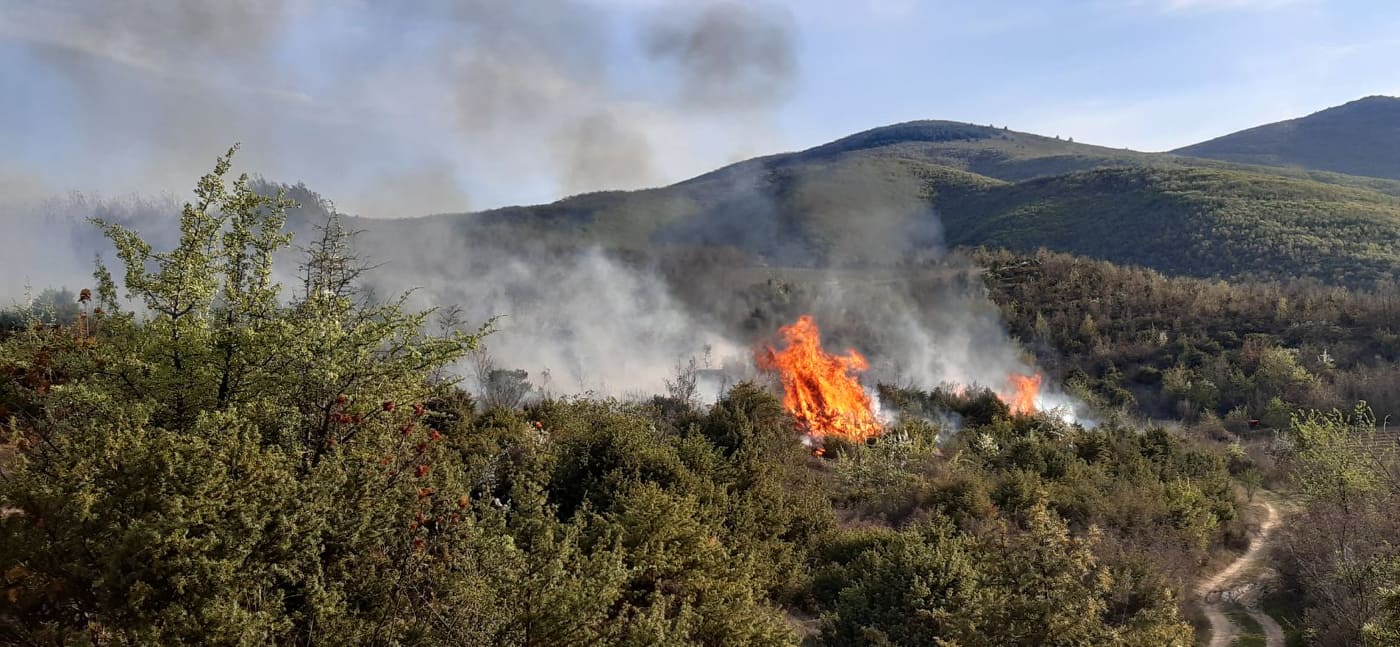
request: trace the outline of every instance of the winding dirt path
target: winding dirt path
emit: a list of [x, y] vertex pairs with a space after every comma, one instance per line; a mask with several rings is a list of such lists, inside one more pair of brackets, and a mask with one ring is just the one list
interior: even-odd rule
[[[1270, 537], [1280, 518], [1277, 507], [1270, 501], [1260, 500], [1267, 512], [1267, 518], [1260, 524], [1258, 537], [1254, 539], [1247, 551], [1228, 566], [1200, 583], [1196, 592], [1203, 602], [1205, 612], [1211, 627], [1210, 647], [1229, 647], [1238, 635], [1238, 628], [1225, 614], [1226, 605], [1231, 602], [1235, 590], [1245, 583], [1240, 581], [1261, 559]], [[1256, 608], [1246, 606], [1246, 611], [1265, 630], [1267, 647], [1284, 647], [1284, 634], [1277, 622]]]
[[1258, 623], [1265, 633], [1266, 643], [1267, 647], [1284, 647], [1286, 638], [1282, 628], [1272, 617], [1257, 608], [1249, 607], [1246, 612]]

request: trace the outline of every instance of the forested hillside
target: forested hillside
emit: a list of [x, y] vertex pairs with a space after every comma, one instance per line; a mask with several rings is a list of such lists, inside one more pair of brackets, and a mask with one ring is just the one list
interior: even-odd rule
[[[941, 245], [1005, 247], [1029, 253], [1040, 247], [1197, 277], [1312, 277], [1332, 284], [1367, 286], [1400, 270], [1400, 180], [1355, 177], [1319, 171], [1238, 165], [1203, 159], [1109, 149], [991, 127], [947, 122], [913, 122], [865, 132], [805, 151], [752, 159], [665, 188], [580, 195], [547, 205], [501, 209], [475, 214], [434, 217], [421, 223], [453, 222], [465, 231], [506, 228], [526, 235], [637, 250], [663, 245], [733, 247], [780, 266], [820, 265], [830, 262], [866, 262]], [[885, 241], [897, 232], [902, 248], [861, 247], [861, 240]], [[1379, 146], [1376, 156], [1393, 155]]]
[[[707, 299], [734, 330], [768, 330], [821, 301], [833, 281], [865, 299], [842, 306], [866, 311], [831, 328], [878, 354], [896, 349], [888, 300], [907, 292], [916, 302], [956, 286], [985, 286], [1021, 345], [1038, 355], [1047, 383], [1089, 403], [1079, 415], [1025, 404], [984, 385], [884, 384], [877, 388], [888, 418], [866, 443], [817, 434], [795, 414], [774, 375], [729, 385], [708, 405], [696, 397], [703, 366], [680, 363], [664, 392], [620, 400], [527, 393], [524, 372], [496, 369], [475, 388], [453, 376], [493, 333], [362, 291], [369, 269], [354, 263], [352, 235], [332, 216], [307, 244], [289, 301], [272, 279], [285, 246], [285, 197], [258, 195], [245, 177], [226, 184], [226, 157], [184, 210], [175, 246], [161, 252], [121, 225], [102, 225], [119, 253], [116, 273], [99, 266], [93, 289], [45, 293], [6, 317], [0, 342], [0, 407], [6, 434], [0, 461], [0, 638], [9, 643], [509, 644], [1053, 644], [1188, 645], [1205, 630], [1197, 584], [1248, 546], [1261, 513], [1250, 501], [1263, 486], [1305, 494], [1309, 524], [1285, 535], [1280, 618], [1301, 635], [1383, 643], [1396, 629], [1394, 550], [1364, 539], [1386, 535], [1395, 457], [1364, 404], [1348, 416], [1309, 412], [1366, 398], [1383, 414], [1396, 408], [1395, 287], [1383, 281], [1366, 293], [1311, 282], [1232, 284], [1182, 278], [1059, 254], [979, 253], [973, 267], [956, 258], [910, 259], [882, 267], [780, 268], [714, 262], [717, 250], [658, 247], [681, 299]], [[1365, 575], [1339, 587], [1335, 544], [1364, 559]], [[930, 319], [959, 302], [939, 298], [921, 305]], [[1004, 185], [978, 180], [964, 184], [967, 195]], [[1143, 416], [1180, 415], [1184, 425], [1145, 422]], [[1359, 445], [1375, 460], [1351, 465]]]
[[1310, 169], [1381, 178], [1400, 179], [1400, 159], [1395, 152], [1400, 145], [1400, 98], [1385, 96], [1370, 96], [1295, 119], [1255, 127], [1172, 151], [1178, 154], [1242, 163]]
[[1353, 291], [1312, 282], [1227, 282], [1167, 277], [1157, 272], [1049, 252], [1023, 256], [1002, 251], [979, 253], [977, 263], [986, 269], [988, 286], [1013, 332], [1047, 364], [1106, 403], [1156, 417], [1198, 420], [1221, 431], [1245, 434], [1287, 428], [1295, 411], [1345, 409], [1357, 401], [1366, 401], [1381, 419], [1400, 416], [1400, 289], [1390, 280], [1369, 291]]
[[[1183, 645], [1192, 633], [1185, 590], [1216, 553], [1240, 545], [1246, 526], [1221, 452], [1156, 428], [1145, 433], [1113, 423], [1092, 431], [1050, 415], [1013, 412], [988, 390], [941, 396], [908, 388], [888, 394], [912, 412], [871, 445], [829, 438], [817, 454], [768, 387], [735, 384], [711, 407], [694, 401], [692, 368], [682, 367], [668, 393], [629, 403], [570, 397], [481, 406], [442, 371], [489, 339], [489, 330], [428, 332], [429, 315], [359, 293], [345, 231], [332, 219], [306, 251], [302, 284], [284, 304], [272, 279], [287, 203], [251, 192], [246, 177], [226, 185], [227, 157], [184, 209], [177, 246], [157, 252], [130, 229], [105, 224], [122, 264], [114, 274], [99, 266], [95, 287], [22, 310], [0, 342], [0, 397], [8, 442], [0, 473], [3, 587], [0, 632], [6, 642], [365, 644], [400, 642], [440, 644], [882, 644], [952, 639], [971, 645], [1046, 641]], [[935, 396], [966, 415], [957, 437], [913, 411]]]
[[1400, 96], [1400, 3], [1231, 0], [1028, 2], [658, 0], [0, 0], [0, 644], [12, 647], [1400, 647]]

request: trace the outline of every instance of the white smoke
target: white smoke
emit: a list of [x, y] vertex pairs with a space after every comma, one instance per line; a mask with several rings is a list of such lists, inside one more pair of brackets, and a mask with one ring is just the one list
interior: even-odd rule
[[539, 389], [562, 395], [587, 394], [615, 397], [648, 396], [664, 392], [667, 383], [694, 357], [702, 374], [697, 381], [698, 397], [712, 401], [731, 380], [717, 376], [723, 367], [747, 363], [748, 349], [722, 332], [722, 327], [701, 320], [676, 301], [663, 281], [641, 268], [629, 267], [598, 248], [551, 248], [541, 244], [495, 244], [456, 232], [447, 220], [407, 227], [401, 236], [378, 230], [365, 238], [365, 253], [385, 262], [367, 276], [378, 294], [413, 290], [411, 304], [420, 307], [456, 305], [467, 322], [481, 323], [496, 317], [495, 331], [484, 340], [486, 350], [501, 368], [527, 370], [530, 382]]
[[100, 231], [88, 221], [91, 217], [121, 224], [142, 232], [157, 248], [173, 243], [178, 231], [173, 225], [181, 207], [173, 196], [107, 198], [72, 193], [67, 195], [47, 198], [11, 199], [0, 198], [0, 225], [8, 240], [0, 256], [0, 308], [9, 306], [26, 292], [55, 288], [79, 289], [90, 286], [97, 256], [109, 256], [110, 245]]
[[[266, 175], [308, 181], [359, 215], [401, 217], [534, 200], [582, 191], [645, 186], [698, 173], [777, 140], [775, 110], [792, 96], [797, 77], [795, 23], [784, 9], [764, 3], [707, 1], [662, 8], [606, 6], [587, 0], [430, 0], [408, 3], [265, 0], [166, 2], [147, 0], [0, 0], [0, 44], [19, 54], [0, 78], [0, 95], [24, 98], [0, 104], [8, 158], [0, 161], [0, 189], [20, 179], [62, 191], [180, 191], [216, 151], [243, 142], [247, 162]], [[625, 75], [611, 71], [622, 61], [629, 67]]]

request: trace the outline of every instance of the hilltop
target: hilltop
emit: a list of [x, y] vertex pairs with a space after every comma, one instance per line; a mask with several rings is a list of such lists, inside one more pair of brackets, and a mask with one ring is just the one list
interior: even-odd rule
[[[1356, 176], [1315, 169], [1267, 165], [1287, 157], [1282, 146], [1271, 157], [1225, 160], [1109, 148], [994, 127], [946, 121], [916, 121], [872, 129], [801, 151], [752, 158], [663, 188], [589, 193], [543, 205], [510, 207], [475, 213], [441, 215], [418, 221], [566, 244], [600, 244], [607, 248], [642, 253], [674, 247], [732, 248], [750, 256], [755, 264], [802, 267], [835, 263], [876, 264], [945, 245], [1003, 247], [1024, 252], [1043, 247], [1192, 277], [1311, 277], [1336, 284], [1367, 285], [1400, 270], [1400, 179]], [[1391, 100], [1368, 99], [1335, 109], [1326, 122], [1355, 120], [1355, 129], [1365, 129]], [[1357, 153], [1358, 158], [1382, 160], [1394, 150], [1377, 145]], [[395, 221], [396, 232], [414, 222]]]
[[1303, 117], [1255, 127], [1175, 150], [1177, 154], [1243, 163], [1303, 168], [1390, 179], [1400, 179], [1400, 97], [1370, 96]]

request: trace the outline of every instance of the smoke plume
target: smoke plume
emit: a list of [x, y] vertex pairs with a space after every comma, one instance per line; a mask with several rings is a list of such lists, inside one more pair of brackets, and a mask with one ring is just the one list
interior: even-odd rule
[[[244, 143], [236, 164], [273, 178], [302, 180], [357, 216], [400, 218], [581, 192], [649, 186], [703, 171], [772, 139], [773, 115], [798, 89], [797, 35], [790, 15], [768, 4], [709, 1], [662, 9], [631, 8], [623, 20], [588, 1], [511, 2], [437, 0], [406, 5], [305, 0], [244, 0], [169, 3], [150, 0], [0, 1], [0, 55], [16, 56], [24, 73], [0, 79], [0, 92], [30, 100], [0, 103], [0, 119], [24, 124], [0, 169], [0, 225], [23, 244], [0, 257], [0, 297], [17, 297], [24, 285], [82, 287], [105, 244], [84, 221], [94, 215], [123, 222], [149, 236], [168, 236], [179, 199], [45, 198], [75, 188], [113, 195], [183, 195], [231, 142]], [[1031, 371], [981, 290], [974, 268], [945, 254], [927, 182], [894, 159], [849, 163], [831, 159], [778, 167], [756, 159], [660, 192], [627, 193], [625, 206], [601, 213], [588, 210], [601, 196], [550, 206], [540, 218], [520, 210], [400, 220], [357, 219], [364, 256], [383, 265], [369, 276], [378, 295], [412, 289], [415, 306], [461, 306], [468, 322], [500, 317], [486, 344], [497, 366], [525, 371], [538, 391], [622, 396], [657, 393], [691, 357], [723, 382], [749, 374], [753, 347], [802, 314], [814, 314], [832, 344], [857, 348], [872, 360], [872, 380], [930, 388], [946, 381], [1000, 387], [1010, 373]], [[334, 208], [302, 185], [292, 195], [304, 204], [289, 221], [303, 234]]]
[[[422, 308], [454, 303], [469, 326], [496, 318], [495, 331], [485, 339], [485, 348], [499, 368], [528, 371], [528, 380], [541, 392], [563, 395], [587, 393], [620, 397], [649, 396], [663, 391], [666, 381], [677, 376], [677, 366], [696, 358], [699, 368], [720, 369], [725, 362], [747, 364], [749, 350], [714, 323], [706, 321], [677, 300], [668, 286], [653, 273], [630, 265], [597, 247], [551, 247], [536, 242], [497, 240], [484, 233], [475, 236], [445, 219], [390, 231], [378, 229], [367, 232], [362, 250], [386, 261], [371, 274], [372, 287], [380, 294], [413, 290], [411, 303]], [[743, 368], [731, 372], [734, 380], [744, 375]]]
[[726, 3], [706, 6], [693, 15], [668, 14], [658, 17], [645, 37], [646, 50], [655, 60], [672, 65], [679, 80], [678, 99], [684, 104], [727, 109], [750, 110], [780, 103], [793, 92], [796, 75], [795, 45], [787, 16], [757, 5]]
[[616, 7], [585, 0], [512, 1], [438, 0], [416, 3], [343, 3], [330, 0], [240, 0], [168, 3], [151, 0], [0, 0], [0, 62], [13, 72], [0, 80], [0, 94], [26, 100], [0, 103], [0, 117], [16, 140], [6, 146], [12, 168], [0, 169], [0, 177], [38, 177], [53, 188], [113, 195], [187, 190], [192, 172], [235, 141], [244, 144], [243, 163], [269, 177], [303, 181], [336, 198], [347, 212], [373, 217], [397, 217], [544, 201], [569, 193], [650, 186], [705, 171], [776, 137], [770, 113], [785, 102], [797, 82], [796, 35], [787, 14], [761, 4], [700, 2], [681, 8]]

